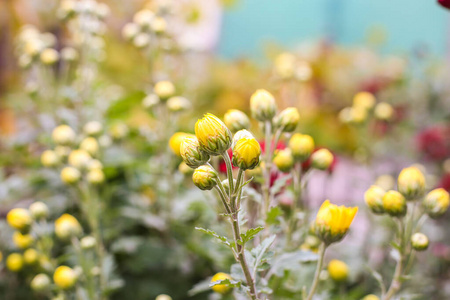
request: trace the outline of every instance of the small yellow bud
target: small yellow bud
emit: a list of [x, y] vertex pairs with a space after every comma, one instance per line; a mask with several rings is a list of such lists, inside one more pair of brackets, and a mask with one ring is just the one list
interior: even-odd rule
[[328, 272], [331, 278], [335, 281], [339, 282], [344, 281], [347, 279], [349, 271], [347, 264], [345, 262], [335, 259], [334, 259], [329, 262], [328, 267]]
[[56, 146], [55, 149], [55, 153], [61, 158], [67, 158], [71, 151], [71, 148], [67, 146]]
[[144, 9], [139, 11], [134, 15], [133, 20], [133, 22], [137, 24], [142, 27], [147, 27], [148, 29], [150, 25], [155, 16], [154, 12], [148, 9]]
[[24, 261], [27, 265], [32, 265], [38, 262], [39, 254], [35, 249], [30, 248], [25, 251], [23, 255]]
[[240, 138], [236, 143], [233, 148], [233, 159], [232, 157], [233, 164], [243, 170], [253, 169], [259, 164], [260, 158], [261, 150], [260, 146], [258, 142], [255, 138]]
[[272, 94], [265, 90], [259, 89], [251, 96], [250, 101], [250, 106], [253, 117], [259, 121], [263, 122], [272, 120], [276, 113], [277, 109], [276, 105], [275, 100]]
[[[228, 285], [224, 284], [218, 284], [211, 287], [211, 289], [215, 292], [221, 294], [227, 294], [231, 289]], [[217, 273], [212, 277], [211, 282], [212, 283], [228, 279], [229, 280], [233, 279], [231, 277], [231, 276], [225, 273], [221, 272]]]
[[49, 287], [51, 283], [50, 277], [43, 273], [39, 273], [41, 274], [37, 274], [32, 280], [30, 285], [33, 290], [38, 292], [47, 290]]
[[192, 177], [195, 185], [202, 190], [211, 190], [217, 184], [216, 179], [217, 181], [218, 176], [217, 172], [211, 167], [207, 165], [205, 165], [198, 167], [194, 172]]
[[33, 203], [32, 203], [29, 208], [29, 210], [34, 219], [43, 219], [47, 218], [49, 214], [49, 210], [46, 204], [42, 202], [38, 201]]
[[366, 110], [369, 110], [373, 108], [375, 104], [376, 100], [374, 95], [372, 93], [366, 92], [360, 92], [356, 94], [353, 99], [353, 106], [356, 107], [360, 107]]
[[182, 112], [187, 110], [190, 109], [191, 105], [191, 104], [187, 98], [179, 96], [175, 96], [168, 99], [167, 104], [167, 108], [172, 112]]
[[142, 49], [148, 46], [151, 40], [150, 41], [150, 37], [148, 33], [140, 32], [142, 33], [137, 34], [133, 39], [133, 43], [137, 48]]
[[294, 158], [295, 159], [299, 161], [305, 161], [311, 154], [314, 150], [315, 145], [312, 137], [308, 135], [297, 133], [290, 138], [289, 143], [289, 147], [291, 150], [292, 154]]
[[368, 114], [367, 115], [367, 110], [363, 107], [357, 106], [353, 106], [355, 107], [351, 107], [349, 111], [350, 115], [350, 122], [357, 124], [360, 124], [367, 120]]
[[417, 251], [423, 251], [427, 249], [429, 245], [429, 241], [427, 236], [425, 234], [421, 233], [416, 233], [412, 235], [411, 240], [411, 244], [413, 248]]
[[373, 185], [365, 192], [364, 197], [365, 201], [367, 205], [371, 210], [372, 212], [376, 214], [380, 214], [384, 213], [383, 202], [383, 197], [386, 192], [381, 187], [374, 185]]
[[153, 19], [151, 23], [151, 29], [157, 34], [162, 34], [165, 32], [166, 32], [167, 27], [167, 23], [165, 19], [161, 17], [157, 17]]
[[7, 217], [7, 221], [10, 226], [22, 232], [26, 232], [29, 228], [33, 221], [32, 217], [30, 213], [27, 209], [21, 208], [15, 208], [8, 212]]
[[180, 149], [180, 153], [184, 161], [188, 166], [192, 168], [196, 168], [206, 163], [210, 159], [209, 155], [200, 148], [199, 142], [196, 137], [186, 137], [181, 143]]
[[89, 249], [93, 249], [96, 244], [96, 239], [92, 236], [85, 236], [87, 237], [83, 237], [80, 241], [81, 248], [86, 250]]
[[423, 205], [427, 214], [432, 218], [436, 218], [442, 216], [447, 210], [450, 204], [449, 193], [445, 189], [441, 188], [437, 188], [429, 192], [426, 196], [423, 202]]
[[172, 82], [168, 81], [160, 81], [155, 84], [154, 89], [155, 94], [162, 100], [164, 101], [167, 100], [175, 94], [175, 87]]
[[76, 218], [71, 215], [67, 214], [63, 214], [62, 216], [58, 218], [55, 222], [55, 233], [57, 237], [63, 240], [66, 240], [73, 236], [78, 236], [82, 233], [82, 229], [80, 224]]
[[279, 150], [277, 151], [273, 160], [273, 162], [276, 166], [281, 172], [287, 173], [293, 168], [294, 164], [294, 158], [289, 148], [285, 148], [287, 149]]
[[75, 271], [71, 268], [67, 266], [59, 266], [55, 271], [53, 277], [54, 282], [59, 288], [64, 289], [68, 289], [72, 288], [75, 284], [77, 280], [77, 276]]
[[250, 121], [247, 115], [243, 112], [239, 110], [235, 109], [229, 109], [224, 116], [224, 122], [229, 129], [234, 133], [244, 129], [249, 129], [250, 127]]
[[13, 272], [19, 272], [23, 267], [24, 263], [22, 255], [18, 253], [13, 253], [9, 255], [6, 260], [6, 265], [9, 270]]
[[201, 148], [201, 149], [211, 155], [220, 155], [226, 152], [230, 147], [232, 143], [232, 135], [230, 131], [227, 127], [219, 118], [212, 114], [207, 113], [209, 114], [205, 114], [203, 118], [198, 120], [195, 125], [195, 133]]
[[342, 123], [347, 124], [352, 122], [352, 117], [353, 111], [352, 107], [344, 107], [339, 113], [339, 119]]
[[154, 299], [157, 300], [171, 300], [173, 299], [169, 296], [165, 294], [161, 294], [159, 295]]
[[152, 109], [160, 103], [160, 99], [156, 94], [152, 93], [153, 94], [146, 95], [146, 97], [142, 100], [142, 104], [144, 108], [151, 110]]
[[81, 174], [79, 170], [73, 167], [66, 167], [61, 170], [61, 179], [64, 183], [69, 184], [73, 184], [79, 181], [81, 177]]
[[20, 249], [26, 249], [30, 247], [33, 243], [34, 242], [34, 238], [29, 234], [23, 234], [17, 231], [13, 233], [13, 241], [16, 246]]
[[68, 163], [74, 167], [78, 169], [81, 169], [86, 167], [92, 158], [88, 152], [82, 149], [78, 149], [70, 152], [68, 159]]
[[[93, 137], [87, 137], [81, 142], [79, 147], [80, 149], [85, 151], [92, 156], [96, 156], [98, 154], [99, 150], [99, 145], [97, 140]], [[70, 160], [70, 155], [69, 158]]]
[[71, 144], [75, 141], [76, 135], [72, 128], [67, 125], [60, 125], [53, 130], [52, 134], [52, 138], [55, 143], [59, 145], [66, 145]]
[[194, 135], [192, 134], [181, 132], [175, 132], [177, 133], [173, 134], [169, 141], [169, 145], [174, 154], [178, 155], [176, 156], [181, 156], [180, 149], [181, 144], [185, 138], [190, 137], [194, 137]]
[[41, 52], [40, 57], [41, 62], [46, 65], [51, 65], [55, 63], [59, 60], [59, 54], [56, 50], [51, 48], [46, 48], [48, 49], [45, 49]]
[[103, 165], [99, 160], [95, 159], [91, 159], [86, 167], [88, 171], [95, 169], [103, 169]]
[[288, 52], [283, 52], [276, 57], [274, 63], [276, 73], [282, 78], [284, 79], [288, 79], [292, 78], [295, 74], [295, 64], [297, 59], [296, 59], [295, 55], [292, 54]]
[[405, 215], [407, 210], [406, 200], [402, 194], [396, 191], [392, 190], [386, 192], [383, 197], [382, 199], [383, 203], [383, 208], [385, 212], [392, 216], [396, 216], [400, 217]]
[[375, 107], [375, 109], [374, 114], [377, 119], [385, 121], [388, 121], [392, 119], [394, 112], [394, 110], [391, 105], [385, 102], [379, 102]]
[[398, 177], [398, 191], [404, 195], [408, 200], [413, 200], [423, 195], [425, 190], [425, 178], [422, 172], [415, 166], [410, 167], [406, 168], [401, 171]]
[[60, 159], [56, 152], [51, 150], [46, 150], [42, 153], [41, 158], [41, 162], [43, 166], [48, 167], [54, 167], [58, 165], [60, 161]]
[[360, 300], [379, 300], [381, 299], [377, 296], [372, 294], [368, 294], [370, 295], [367, 295], [363, 298]]
[[332, 153], [327, 149], [322, 148], [311, 154], [311, 163], [312, 167], [320, 170], [324, 170], [328, 169], [331, 165], [334, 159], [334, 157]]
[[275, 122], [277, 127], [278, 127], [284, 132], [293, 132], [296, 128], [299, 122], [300, 118], [299, 112], [298, 112], [297, 108], [291, 107], [289, 107], [280, 112], [280, 114], [276, 117], [276, 121]]
[[352, 207], [338, 206], [329, 202], [327, 199], [321, 206], [317, 214], [313, 227], [316, 234], [321, 240], [328, 244], [340, 241], [346, 234], [358, 210], [358, 207]]
[[103, 130], [103, 125], [98, 121], [91, 121], [87, 123], [86, 123], [83, 128], [83, 132], [87, 135], [92, 136], [96, 136], [101, 134]]
[[86, 176], [88, 182], [94, 185], [96, 185], [100, 184], [104, 182], [105, 178], [104, 172], [100, 169], [96, 168], [89, 170]]

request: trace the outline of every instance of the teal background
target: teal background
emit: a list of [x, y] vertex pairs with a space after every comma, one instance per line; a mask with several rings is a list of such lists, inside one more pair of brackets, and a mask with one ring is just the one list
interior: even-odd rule
[[370, 28], [381, 26], [387, 34], [386, 45], [382, 48], [382, 52], [397, 53], [409, 51], [418, 45], [426, 45], [429, 51], [438, 55], [443, 55], [448, 52], [450, 35], [449, 30], [450, 10], [446, 10], [440, 7], [435, 0], [240, 0], [238, 4], [225, 12], [223, 20], [222, 37], [217, 50], [222, 57], [233, 58], [242, 56], [261, 57], [267, 42], [276, 42], [287, 48], [292, 47], [303, 41], [314, 40], [326, 37], [332, 37], [338, 44], [347, 45], [361, 45], [367, 41], [367, 34]]

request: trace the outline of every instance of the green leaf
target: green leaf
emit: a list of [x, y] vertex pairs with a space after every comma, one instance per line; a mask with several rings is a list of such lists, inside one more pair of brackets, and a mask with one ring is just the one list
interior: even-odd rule
[[259, 226], [261, 227], [252, 228], [248, 230], [244, 233], [241, 233], [241, 241], [237, 241], [240, 245], [244, 245], [249, 241], [253, 239], [256, 235], [257, 234], [265, 228], [263, 227]]
[[318, 254], [308, 251], [299, 250], [294, 252], [284, 253], [274, 258], [272, 266], [270, 273], [274, 274], [278, 277], [282, 277], [285, 271], [287, 270], [295, 272], [300, 270], [302, 263], [316, 261], [318, 258]]
[[280, 177], [275, 181], [270, 189], [270, 193], [273, 195], [274, 195], [281, 191], [282, 188], [286, 186], [287, 182], [292, 179], [292, 175], [288, 175]]
[[188, 296], [192, 297], [193, 296], [203, 292], [210, 291], [210, 278], [208, 278], [194, 285], [188, 292]]
[[234, 243], [230, 243], [226, 237], [218, 235], [217, 233], [211, 230], [198, 227], [195, 227], [195, 229], [209, 235], [214, 237], [220, 241], [223, 244], [231, 248], [233, 248]]
[[282, 215], [283, 213], [282, 209], [278, 206], [273, 206], [269, 211], [267, 215], [266, 222], [268, 224], [278, 224], [280, 223], [278, 219], [278, 217]]
[[273, 235], [263, 240], [258, 246], [251, 250], [251, 254], [254, 258], [253, 269], [253, 273], [255, 273], [259, 266], [266, 261], [267, 258], [273, 254], [271, 253], [266, 253], [274, 241], [277, 235]]
[[386, 290], [386, 288], [384, 284], [382, 275], [373, 269], [369, 266], [366, 266], [369, 271], [370, 271], [371, 275], [375, 278], [379, 285], [382, 292], [382, 294], [384, 294]]
[[228, 279], [223, 279], [221, 280], [215, 281], [210, 283], [209, 286], [210, 287], [212, 287], [216, 285], [221, 285], [223, 284], [228, 286], [229, 287], [240, 287], [242, 282]]

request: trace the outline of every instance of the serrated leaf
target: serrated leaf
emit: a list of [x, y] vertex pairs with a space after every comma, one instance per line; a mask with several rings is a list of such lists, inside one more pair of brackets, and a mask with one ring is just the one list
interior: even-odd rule
[[252, 240], [258, 233], [264, 229], [264, 227], [259, 226], [261, 227], [252, 228], [248, 230], [244, 233], [241, 233], [241, 241], [237, 241], [242, 245], [245, 245], [248, 241]]
[[267, 215], [266, 222], [268, 224], [278, 224], [280, 223], [278, 219], [278, 217], [282, 215], [283, 213], [282, 209], [278, 206], [273, 206], [269, 211]]
[[253, 249], [252, 248], [251, 254], [254, 258], [253, 267], [252, 265], [253, 273], [254, 274], [255, 274], [264, 257], [264, 256], [274, 241], [277, 235], [273, 235], [263, 240], [258, 246]]
[[214, 237], [220, 241], [223, 244], [231, 248], [233, 248], [233, 244], [235, 243], [230, 243], [226, 237], [222, 236], [221, 236], [215, 232], [211, 230], [198, 227], [195, 227], [195, 229], [209, 235]]

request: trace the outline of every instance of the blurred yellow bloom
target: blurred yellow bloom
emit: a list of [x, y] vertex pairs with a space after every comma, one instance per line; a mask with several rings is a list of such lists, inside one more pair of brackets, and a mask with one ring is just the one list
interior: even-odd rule
[[423, 205], [428, 215], [433, 218], [436, 218], [443, 215], [447, 210], [450, 204], [449, 193], [445, 189], [441, 188], [437, 188], [429, 192], [426, 196], [423, 202]]
[[41, 162], [43, 166], [48, 167], [53, 167], [57, 165], [60, 161], [59, 157], [55, 151], [51, 150], [45, 150], [41, 155]]
[[69, 289], [73, 287], [76, 282], [77, 278], [75, 271], [71, 268], [67, 266], [59, 266], [55, 271], [53, 277], [54, 283], [59, 287], [63, 289]]
[[38, 201], [36, 201], [30, 205], [29, 210], [34, 219], [44, 219], [48, 216], [49, 212], [49, 210], [46, 204], [42, 202]]
[[90, 170], [89, 170], [87, 174], [86, 173], [86, 178], [88, 182], [94, 185], [97, 185], [103, 183], [105, 180], [105, 176], [103, 171], [99, 168], [94, 168]]
[[81, 234], [82, 230], [81, 226], [77, 219], [71, 215], [69, 214], [64, 214], [56, 220], [55, 221], [55, 233], [58, 238], [63, 239], [67, 239], [73, 236], [78, 236]]
[[50, 65], [56, 63], [59, 59], [59, 54], [56, 50], [51, 48], [46, 48], [48, 49], [45, 49], [41, 52], [40, 57], [41, 62], [46, 65]]
[[243, 112], [239, 110], [235, 109], [229, 109], [224, 116], [224, 122], [227, 127], [233, 132], [236, 132], [244, 129], [248, 129], [250, 126], [250, 121], [247, 115]]
[[377, 214], [381, 214], [384, 212], [383, 205], [383, 200], [382, 200], [385, 193], [385, 189], [384, 191], [381, 187], [374, 185], [373, 185], [365, 192], [364, 197], [365, 201], [367, 205], [371, 210], [373, 212]]
[[98, 154], [99, 148], [99, 144], [96, 138], [92, 137], [87, 137], [81, 142], [79, 147], [80, 149], [85, 151], [92, 156], [96, 156]]
[[353, 99], [353, 106], [356, 107], [360, 107], [365, 109], [368, 110], [374, 107], [376, 101], [375, 97], [372, 93], [366, 92], [360, 92], [356, 94]]
[[[215, 284], [212, 288], [213, 291], [221, 294], [225, 294], [229, 292], [231, 289], [230, 287], [225, 284], [217, 284], [216, 286]], [[227, 279], [231, 280], [232, 279], [231, 276], [225, 273], [221, 272], [219, 272], [214, 275], [211, 280], [211, 283]]]
[[10, 226], [20, 231], [26, 231], [30, 226], [32, 222], [32, 217], [30, 213], [27, 209], [21, 208], [15, 208], [11, 210], [10, 210], [7, 215], [7, 221]]
[[14, 232], [12, 237], [14, 243], [18, 248], [23, 249], [29, 248], [33, 243], [34, 239], [30, 234], [23, 234], [17, 231], [15, 232]]
[[293, 168], [294, 164], [294, 159], [292, 155], [291, 150], [288, 148], [285, 149], [276, 151], [273, 161], [273, 162], [280, 171], [283, 172], [287, 173], [288, 172]]
[[275, 100], [272, 94], [267, 91], [263, 89], [260, 89], [253, 93], [250, 99], [250, 106], [253, 117], [259, 121], [263, 122], [272, 120], [276, 113], [277, 108], [276, 105]]
[[260, 160], [261, 150], [260, 146], [258, 142], [255, 138], [240, 138], [236, 143], [233, 148], [233, 164], [238, 167], [242, 169], [242, 170], [253, 169], [258, 165]]
[[425, 188], [425, 178], [422, 172], [415, 166], [410, 167], [406, 168], [401, 171], [398, 177], [398, 191], [404, 195], [408, 200], [412, 200], [423, 195]]
[[394, 114], [394, 110], [390, 104], [385, 102], [379, 102], [375, 107], [375, 109], [374, 114], [376, 118], [385, 121], [387, 121], [391, 120]]
[[292, 78], [295, 74], [295, 64], [297, 59], [296, 59], [295, 55], [292, 54], [288, 52], [285, 52], [281, 53], [276, 57], [274, 62], [275, 70], [280, 77], [284, 79], [288, 79]]
[[76, 137], [75, 133], [71, 127], [67, 125], [60, 125], [53, 130], [52, 134], [52, 138], [55, 143], [61, 145], [65, 145], [73, 143]]
[[383, 208], [389, 215], [394, 216], [403, 216], [406, 214], [407, 208], [406, 200], [402, 194], [396, 191], [392, 190], [391, 190], [387, 192], [386, 192], [383, 197], [382, 199], [383, 203]]
[[171, 97], [175, 94], [175, 87], [172, 82], [168, 81], [160, 81], [155, 84], [154, 89], [155, 94], [162, 100], [166, 100]]
[[319, 238], [323, 241], [328, 244], [339, 241], [344, 237], [348, 230], [358, 210], [358, 207], [352, 207], [338, 206], [333, 204], [327, 199], [321, 206], [318, 212], [314, 223], [314, 227], [315, 231]]
[[370, 295], [366, 295], [363, 299], [362, 297], [362, 300], [379, 300], [381, 299], [377, 296], [372, 294], [368, 294]]
[[89, 162], [92, 158], [88, 152], [82, 149], [78, 149], [71, 151], [68, 158], [68, 163], [74, 167], [78, 169], [81, 169], [87, 166]]
[[218, 176], [217, 172], [211, 167], [207, 165], [205, 165], [198, 167], [194, 172], [192, 177], [195, 185], [202, 190], [211, 190], [217, 184], [216, 180]]
[[66, 167], [62, 169], [61, 172], [60, 176], [62, 181], [67, 184], [72, 184], [78, 182], [81, 177], [81, 174], [79, 170], [73, 167]]
[[172, 299], [169, 295], [163, 294], [158, 295], [155, 299], [156, 300], [172, 300]]
[[334, 159], [334, 157], [332, 153], [327, 149], [322, 148], [318, 150], [311, 155], [311, 163], [312, 167], [320, 170], [324, 170], [328, 169], [331, 165]]
[[35, 291], [43, 291], [47, 289], [50, 285], [51, 284], [50, 279], [46, 274], [42, 273], [38, 274], [32, 279], [32, 280], [30, 284], [31, 288]]
[[280, 112], [276, 119], [276, 125], [284, 132], [291, 132], [295, 130], [299, 122], [300, 118], [299, 112], [298, 112], [297, 108], [291, 107], [289, 107]]
[[30, 248], [25, 251], [23, 255], [24, 261], [26, 264], [31, 265], [35, 264], [38, 261], [39, 255], [38, 251], [32, 248]]
[[230, 131], [224, 123], [218, 118], [215, 115], [207, 113], [203, 118], [198, 120], [195, 125], [195, 133], [198, 140], [201, 148], [206, 152], [211, 155], [220, 155], [227, 151], [230, 147], [232, 142], [232, 135]]
[[303, 161], [307, 159], [314, 150], [315, 145], [312, 137], [308, 135], [304, 134], [296, 133], [290, 138], [289, 143], [289, 147], [291, 150], [292, 154], [296, 160], [298, 160]]
[[334, 259], [329, 262], [328, 267], [328, 272], [331, 278], [335, 281], [343, 281], [347, 279], [349, 271], [347, 264], [345, 262], [335, 259]]
[[13, 253], [9, 255], [6, 260], [6, 265], [9, 270], [13, 272], [18, 272], [23, 268], [23, 264], [24, 264], [22, 255], [18, 253]]
[[194, 135], [192, 134], [187, 133], [183, 132], [177, 132], [173, 134], [169, 141], [169, 145], [174, 154], [181, 157], [180, 148], [181, 144], [185, 138], [190, 137], [194, 137]]
[[189, 100], [184, 97], [179, 96], [175, 96], [168, 99], [167, 104], [167, 108], [172, 112], [181, 112], [186, 110], [190, 108], [191, 106], [191, 102], [190, 104]]

